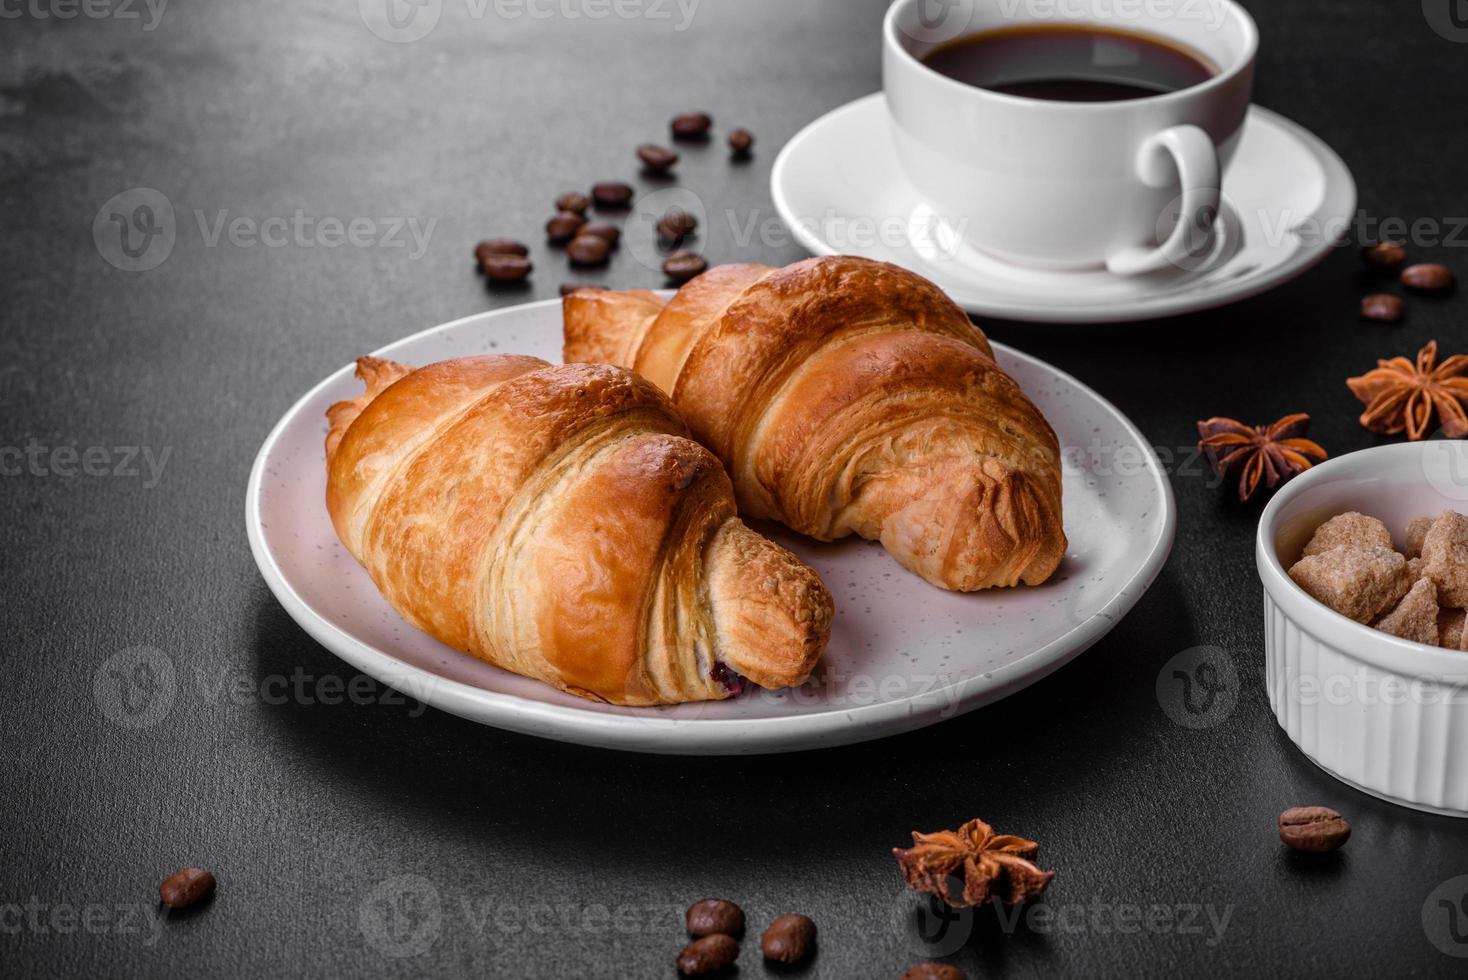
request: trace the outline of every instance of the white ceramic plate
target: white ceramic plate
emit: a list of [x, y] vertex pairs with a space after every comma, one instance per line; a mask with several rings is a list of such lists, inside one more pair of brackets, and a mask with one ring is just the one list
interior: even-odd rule
[[1326, 144], [1297, 124], [1258, 106], [1251, 106], [1236, 154], [1224, 177], [1218, 229], [1212, 248], [1181, 267], [1131, 278], [1102, 271], [1059, 272], [1022, 268], [998, 260], [967, 245], [928, 206], [907, 181], [893, 149], [885, 98], [879, 93], [847, 104], [813, 121], [783, 148], [772, 170], [771, 189], [777, 211], [803, 246], [815, 254], [855, 254], [899, 264], [933, 280], [972, 314], [1041, 322], [1092, 323], [1150, 319], [1217, 307], [1255, 295], [1298, 276], [1323, 259], [1348, 227], [1355, 210], [1356, 188], [1348, 168]]
[[[332, 374], [294, 405], [265, 440], [249, 479], [246, 514], [249, 542], [263, 577], [289, 614], [317, 641], [359, 670], [438, 708], [496, 727], [572, 742], [639, 751], [688, 754], [727, 754], [787, 751], [870, 739], [934, 723], [1006, 696], [1055, 670], [1108, 632], [1149, 587], [1169, 553], [1176, 521], [1170, 486], [1146, 440], [1118, 410], [1074, 379], [1017, 351], [996, 347], [1000, 362], [1049, 418], [1067, 452], [1063, 507], [1070, 548], [1058, 575], [1041, 587], [956, 595], [934, 588], [902, 569], [877, 545], [856, 540], [824, 545], [766, 525], [758, 527], [816, 567], [835, 597], [837, 616], [822, 670], [801, 689], [777, 692], [753, 689], [732, 700], [654, 708], [625, 708], [587, 702], [454, 651], [410, 627], [384, 602], [369, 578], [339, 543], [324, 508], [324, 412], [329, 404], [361, 393], [349, 365]], [[488, 352], [523, 353], [559, 362], [561, 322], [559, 301], [547, 301], [471, 316], [398, 341], [375, 353], [413, 364]]]

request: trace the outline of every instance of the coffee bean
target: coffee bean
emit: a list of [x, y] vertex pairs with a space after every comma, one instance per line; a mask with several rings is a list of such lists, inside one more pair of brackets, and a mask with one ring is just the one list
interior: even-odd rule
[[159, 895], [162, 903], [172, 909], [182, 909], [194, 905], [212, 895], [215, 891], [216, 883], [215, 877], [207, 870], [199, 868], [185, 868], [177, 871], [166, 878], [159, 886]]
[[966, 980], [966, 975], [958, 968], [950, 964], [931, 962], [923, 962], [915, 965], [902, 975], [901, 980]]
[[700, 254], [687, 250], [681, 249], [669, 255], [662, 264], [662, 271], [671, 280], [680, 284], [688, 281], [705, 271], [707, 267], [707, 262]]
[[787, 914], [776, 918], [764, 932], [761, 939], [761, 949], [765, 959], [788, 964], [803, 962], [812, 952], [816, 936], [816, 926], [809, 917], [799, 914]]
[[1290, 808], [1279, 816], [1279, 834], [1282, 841], [1295, 850], [1314, 853], [1331, 852], [1346, 843], [1351, 833], [1350, 826], [1340, 814], [1330, 808], [1314, 806]]
[[711, 116], [704, 112], [695, 111], [680, 114], [672, 119], [670, 126], [673, 138], [680, 140], [701, 140], [707, 138], [708, 132], [713, 123]]
[[525, 257], [513, 255], [492, 255], [486, 257], [481, 264], [482, 270], [490, 281], [496, 283], [517, 283], [523, 281], [533, 268], [532, 263]]
[[564, 244], [574, 238], [581, 227], [586, 223], [586, 219], [579, 214], [571, 211], [561, 211], [548, 220], [545, 227], [548, 240], [553, 244], [559, 245]]
[[727, 141], [732, 156], [737, 158], [748, 156], [754, 143], [754, 136], [749, 130], [742, 128], [734, 128], [727, 135]]
[[1452, 288], [1456, 280], [1450, 269], [1443, 265], [1435, 263], [1421, 263], [1409, 266], [1400, 273], [1401, 282], [1409, 288], [1424, 291], [1442, 291]]
[[656, 228], [659, 239], [665, 243], [672, 245], [680, 244], [686, 236], [694, 231], [697, 226], [697, 219], [691, 214], [679, 208], [675, 207], [668, 210], [657, 223]]
[[591, 204], [590, 197], [580, 192], [566, 192], [558, 197], [555, 202], [556, 211], [568, 211], [583, 215]]
[[1372, 294], [1364, 297], [1361, 302], [1361, 316], [1366, 319], [1382, 322], [1393, 323], [1400, 321], [1404, 313], [1404, 303], [1402, 299], [1396, 296], [1388, 294]]
[[605, 287], [598, 284], [584, 283], [562, 283], [559, 288], [560, 296], [563, 298], [579, 290], [595, 290], [604, 289]]
[[671, 150], [652, 144], [645, 144], [637, 148], [636, 153], [646, 169], [654, 173], [662, 174], [667, 172], [679, 159], [679, 155]]
[[619, 209], [628, 207], [634, 195], [634, 190], [629, 184], [618, 182], [601, 182], [592, 187], [592, 197], [595, 204], [598, 208], [608, 208]]
[[690, 906], [686, 913], [686, 924], [689, 934], [696, 937], [714, 934], [723, 934], [737, 937], [743, 933], [745, 926], [745, 917], [741, 908], [735, 903], [720, 899], [705, 899]]
[[475, 248], [475, 256], [482, 261], [483, 257], [487, 255], [511, 255], [526, 256], [530, 253], [528, 247], [515, 240], [504, 238], [497, 238], [481, 241]]
[[567, 255], [571, 263], [578, 266], [593, 266], [604, 265], [608, 260], [612, 248], [605, 238], [592, 235], [579, 235], [566, 246]]
[[734, 963], [738, 955], [739, 949], [738, 943], [726, 934], [712, 934], [695, 940], [687, 945], [679, 955], [676, 961], [676, 966], [680, 974], [691, 976], [697, 976], [715, 973], [725, 969]]
[[593, 236], [605, 239], [612, 248], [616, 248], [620, 238], [620, 230], [616, 225], [602, 221], [592, 221], [581, 227], [577, 236]]
[[1362, 260], [1369, 266], [1380, 269], [1390, 269], [1399, 266], [1406, 258], [1406, 251], [1400, 243], [1388, 241], [1373, 244], [1363, 247], [1361, 254]]

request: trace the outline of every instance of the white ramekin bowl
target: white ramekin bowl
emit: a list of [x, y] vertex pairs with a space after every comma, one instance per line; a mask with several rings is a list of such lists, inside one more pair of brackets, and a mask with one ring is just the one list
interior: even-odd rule
[[1415, 517], [1436, 515], [1447, 509], [1468, 512], [1468, 445], [1459, 440], [1386, 445], [1335, 458], [1298, 476], [1282, 487], [1262, 513], [1256, 540], [1257, 565], [1264, 589], [1266, 688], [1280, 726], [1309, 758], [1334, 776], [1366, 792], [1400, 804], [1454, 816], [1468, 816], [1468, 654], [1407, 641], [1354, 622], [1314, 599], [1289, 578], [1287, 571], [1318, 524], [1340, 512], [1355, 510], [1384, 520], [1403, 549], [1406, 524]]

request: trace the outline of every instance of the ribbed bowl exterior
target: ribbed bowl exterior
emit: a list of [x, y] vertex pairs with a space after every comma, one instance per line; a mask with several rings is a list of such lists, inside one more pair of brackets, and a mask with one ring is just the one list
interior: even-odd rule
[[1280, 726], [1308, 757], [1330, 773], [1367, 791], [1408, 806], [1468, 817], [1468, 653], [1464, 653], [1464, 671], [1460, 677], [1413, 677], [1384, 670], [1316, 637], [1285, 613], [1266, 589], [1264, 597], [1267, 695]]

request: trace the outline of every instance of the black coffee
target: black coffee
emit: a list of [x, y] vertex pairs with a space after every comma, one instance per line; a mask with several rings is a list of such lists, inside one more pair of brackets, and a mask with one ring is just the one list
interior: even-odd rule
[[1046, 24], [1005, 28], [973, 34], [942, 44], [923, 59], [926, 65], [955, 80], [999, 93], [1053, 101], [1100, 102], [1132, 100], [1179, 90], [1204, 82], [1219, 72], [1206, 57], [1170, 40], [1144, 34], [1093, 26]]

